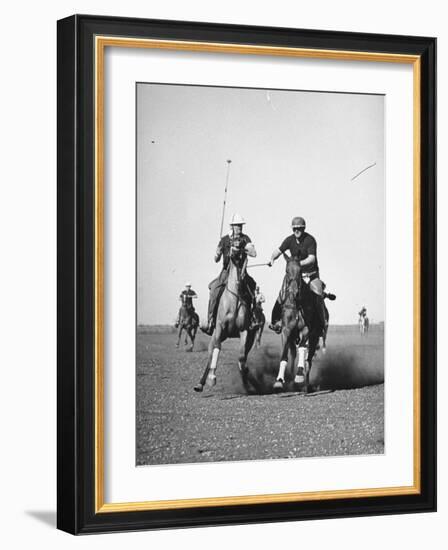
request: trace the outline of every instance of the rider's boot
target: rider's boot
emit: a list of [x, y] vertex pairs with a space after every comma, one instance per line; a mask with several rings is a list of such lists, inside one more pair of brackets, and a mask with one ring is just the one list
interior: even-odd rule
[[212, 288], [210, 294], [209, 299], [208, 310], [208, 314], [207, 323], [200, 326], [201, 331], [210, 336], [213, 334], [214, 326], [215, 310], [217, 303], [217, 288]]
[[272, 330], [278, 334], [280, 334], [282, 329], [281, 320], [281, 305], [277, 300], [274, 305], [271, 316], [271, 323], [267, 326]]
[[213, 334], [214, 326], [213, 327], [213, 323], [210, 319], [207, 323], [200, 326], [201, 331], [206, 334], [210, 336]]
[[254, 299], [252, 302], [251, 314], [251, 318], [249, 326], [249, 330], [252, 330], [258, 327], [259, 322], [256, 313], [256, 304]]

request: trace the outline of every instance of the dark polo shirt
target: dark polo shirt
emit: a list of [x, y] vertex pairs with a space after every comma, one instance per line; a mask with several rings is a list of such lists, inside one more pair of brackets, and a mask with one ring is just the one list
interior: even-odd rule
[[188, 290], [183, 290], [180, 295], [180, 297], [184, 306], [192, 308], [193, 307], [193, 303], [192, 298], [197, 296], [196, 292], [192, 289]]
[[[232, 243], [232, 240], [229, 235], [224, 235], [221, 239], [218, 245], [218, 249], [221, 253], [223, 258], [223, 268], [227, 269], [229, 263], [230, 255], [230, 251]], [[248, 235], [241, 233], [238, 238], [238, 242], [235, 242], [241, 250], [244, 259], [247, 254], [243, 251], [247, 244], [252, 242]]]
[[288, 251], [290, 252], [291, 256], [295, 257], [301, 260], [305, 259], [310, 254], [314, 255], [316, 259], [315, 263], [302, 267], [302, 272], [307, 273], [317, 271], [318, 273], [317, 250], [317, 246], [315, 238], [306, 232], [304, 232], [302, 236], [298, 239], [293, 234], [287, 237], [282, 243], [279, 248], [282, 253]]

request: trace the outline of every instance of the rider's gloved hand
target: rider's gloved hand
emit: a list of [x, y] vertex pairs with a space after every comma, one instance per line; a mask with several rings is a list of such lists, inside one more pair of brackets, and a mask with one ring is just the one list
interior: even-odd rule
[[271, 260], [266, 264], [270, 267], [274, 266], [273, 265], [273, 261]]

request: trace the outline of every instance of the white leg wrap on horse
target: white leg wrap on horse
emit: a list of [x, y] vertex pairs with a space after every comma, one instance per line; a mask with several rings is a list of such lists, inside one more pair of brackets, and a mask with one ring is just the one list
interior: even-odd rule
[[214, 348], [212, 354], [212, 356], [210, 368], [208, 376], [208, 385], [212, 386], [216, 384], [216, 376], [215, 372], [216, 372], [217, 363], [220, 351], [219, 348]]
[[298, 350], [298, 367], [300, 367], [304, 368], [305, 366], [305, 359], [307, 348], [305, 347], [299, 347]]
[[285, 379], [285, 372], [287, 364], [287, 361], [281, 361], [280, 364], [279, 372], [278, 373], [277, 380], [281, 380], [280, 379], [284, 381]]
[[218, 348], [214, 348], [212, 354], [212, 359], [210, 369], [211, 370], [215, 371], [217, 366], [218, 356], [219, 358], [220, 349]]

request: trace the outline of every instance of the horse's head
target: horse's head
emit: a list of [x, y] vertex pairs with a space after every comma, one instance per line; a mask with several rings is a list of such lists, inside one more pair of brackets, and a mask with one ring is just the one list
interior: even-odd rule
[[287, 259], [286, 270], [287, 279], [286, 286], [286, 296], [287, 300], [292, 304], [296, 303], [300, 295], [301, 281], [302, 283], [300, 262], [296, 257], [291, 257]]
[[244, 266], [247, 256], [245, 252], [242, 248], [236, 248], [236, 247], [231, 249], [230, 254], [230, 261], [237, 270], [239, 275]]

